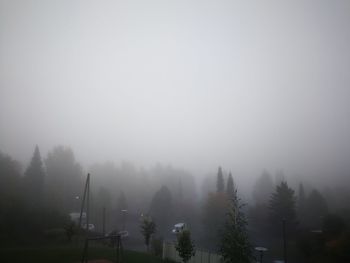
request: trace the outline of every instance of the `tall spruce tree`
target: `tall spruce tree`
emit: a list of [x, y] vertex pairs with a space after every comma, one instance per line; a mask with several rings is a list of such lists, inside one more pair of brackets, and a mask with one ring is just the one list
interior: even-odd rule
[[24, 182], [25, 182], [26, 193], [28, 202], [32, 205], [40, 206], [43, 202], [45, 175], [41, 158], [39, 148], [40, 147], [36, 146], [30, 163], [28, 167], [25, 172]]
[[275, 227], [281, 224], [282, 220], [286, 219], [287, 223], [287, 230], [291, 231], [295, 229], [296, 223], [296, 218], [295, 199], [294, 190], [288, 187], [288, 184], [283, 181], [278, 185], [276, 187], [276, 191], [272, 195], [270, 201], [270, 221], [272, 228], [279, 233], [280, 229]]
[[230, 200], [229, 208], [226, 216], [226, 220], [223, 228], [221, 232], [221, 239], [219, 251], [221, 252], [223, 262], [248, 263], [253, 259], [252, 246], [250, 243], [247, 232], [247, 222], [243, 213], [241, 210], [242, 206], [239, 199], [237, 195], [237, 189], [234, 188], [232, 196]]
[[217, 179], [217, 192], [224, 192], [224, 181], [222, 169], [221, 167], [218, 168]]
[[232, 198], [234, 194], [234, 185], [233, 178], [231, 173], [230, 171], [228, 178], [226, 190], [226, 192], [229, 198]]
[[300, 221], [301, 220], [302, 222], [304, 211], [305, 213], [306, 198], [304, 188], [302, 183], [300, 183], [299, 186], [298, 194], [297, 207], [297, 213]]

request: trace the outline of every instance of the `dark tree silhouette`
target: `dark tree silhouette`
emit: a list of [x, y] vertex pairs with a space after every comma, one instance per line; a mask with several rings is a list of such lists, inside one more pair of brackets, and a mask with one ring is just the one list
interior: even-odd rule
[[156, 225], [152, 219], [152, 218], [148, 216], [144, 216], [142, 219], [141, 224], [141, 233], [144, 237], [146, 248], [147, 246], [147, 251], [149, 251], [149, 248], [150, 240], [152, 236], [156, 231]]
[[233, 194], [229, 202], [229, 208], [226, 216], [226, 220], [223, 228], [221, 232], [221, 241], [219, 250], [222, 256], [223, 262], [227, 262], [248, 263], [253, 259], [252, 252], [252, 247], [249, 241], [247, 230], [247, 222], [243, 213], [241, 210], [242, 206], [238, 198], [237, 193], [237, 189], [233, 189]]
[[276, 187], [276, 191], [272, 195], [270, 201], [270, 221], [272, 228], [275, 232], [280, 233], [281, 229], [275, 226], [280, 226], [283, 219], [287, 220], [288, 231], [294, 230], [296, 223], [295, 199], [294, 190], [291, 189], [286, 182], [280, 182], [282, 183]]
[[44, 192], [45, 174], [38, 146], [36, 146], [30, 163], [28, 167], [25, 172], [24, 179], [26, 191], [26, 197], [28, 202], [32, 205], [41, 206], [44, 199]]
[[218, 168], [217, 179], [217, 192], [224, 192], [224, 181], [222, 169], [221, 167]]
[[234, 194], [234, 183], [233, 178], [231, 173], [230, 171], [227, 182], [226, 192], [229, 198], [232, 198]]
[[304, 188], [302, 183], [300, 183], [299, 186], [298, 194], [297, 205], [297, 213], [300, 223], [304, 224], [302, 223], [305, 211], [306, 202], [306, 198]]
[[56, 207], [60, 209], [65, 212], [70, 212], [76, 209], [76, 202], [74, 202], [76, 196], [82, 195], [82, 188], [83, 184], [82, 179], [82, 169], [80, 165], [76, 162], [73, 151], [69, 148], [60, 146], [56, 147], [50, 152], [45, 160], [45, 163], [47, 171], [47, 185], [50, 199], [49, 201], [51, 205]]
[[193, 241], [192, 242], [190, 231], [186, 230], [178, 234], [177, 239], [176, 250], [178, 251], [179, 255], [183, 261], [184, 263], [188, 262], [191, 258], [191, 257], [195, 255], [195, 247]]
[[320, 192], [314, 189], [307, 198], [306, 201], [305, 210], [303, 214], [303, 222], [306, 227], [315, 228], [316, 228], [320, 229], [322, 222], [323, 217], [328, 213], [328, 207], [327, 203], [325, 199], [320, 193]]

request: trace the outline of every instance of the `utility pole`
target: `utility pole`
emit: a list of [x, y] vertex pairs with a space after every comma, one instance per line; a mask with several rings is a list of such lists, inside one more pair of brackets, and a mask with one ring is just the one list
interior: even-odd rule
[[87, 233], [89, 229], [89, 214], [90, 200], [89, 202], [90, 196], [90, 174], [88, 174], [87, 177], [84, 189], [83, 199], [81, 204], [81, 208], [78, 227], [80, 228], [81, 226], [83, 213], [84, 209], [85, 201], [86, 199], [86, 229]]

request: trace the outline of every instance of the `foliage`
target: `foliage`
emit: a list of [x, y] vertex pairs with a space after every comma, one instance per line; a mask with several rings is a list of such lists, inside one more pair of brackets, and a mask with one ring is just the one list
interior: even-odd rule
[[344, 221], [340, 216], [333, 214], [327, 214], [323, 219], [322, 229], [325, 237], [327, 239], [331, 239], [339, 237], [345, 230], [346, 229], [346, 225]]
[[233, 196], [234, 194], [234, 187], [235, 189], [233, 179], [231, 172], [230, 172], [228, 177], [226, 191], [227, 195], [229, 198]]
[[72, 150], [69, 148], [59, 146], [54, 148], [50, 153], [49, 151], [47, 158], [45, 159], [45, 163], [47, 171], [47, 189], [49, 200], [49, 204], [56, 207], [61, 210], [67, 213], [73, 210], [77, 209], [76, 204], [74, 201], [76, 196], [80, 195], [82, 192], [82, 168], [76, 161]]
[[230, 201], [229, 209], [226, 216], [226, 220], [223, 228], [221, 232], [220, 252], [222, 256], [224, 262], [229, 262], [246, 263], [251, 262], [252, 258], [252, 247], [249, 241], [247, 230], [247, 222], [244, 215], [242, 211], [241, 212], [242, 207], [237, 196], [237, 191], [238, 190], [234, 189], [234, 193]]
[[290, 232], [295, 229], [296, 223], [295, 201], [294, 190], [289, 188], [287, 183], [282, 181], [280, 184], [276, 186], [276, 191], [272, 195], [270, 201], [270, 214], [269, 216], [272, 229], [276, 232], [276, 229], [280, 234], [279, 228], [275, 227], [278, 225], [281, 225], [282, 220], [286, 218], [287, 224], [287, 230]]
[[217, 192], [224, 192], [224, 181], [222, 169], [221, 167], [218, 168], [217, 179]]
[[156, 225], [152, 219], [148, 216], [144, 216], [142, 219], [141, 224], [141, 233], [144, 237], [145, 243], [147, 247], [147, 250], [149, 250], [149, 246], [151, 237], [156, 231]]
[[300, 183], [299, 186], [298, 196], [297, 203], [297, 212], [300, 222], [303, 223], [303, 218], [306, 208], [306, 198], [304, 188], [302, 183]]
[[44, 186], [45, 174], [38, 146], [36, 146], [31, 160], [30, 164], [25, 172], [24, 180], [26, 193], [26, 199], [30, 204], [32, 206], [42, 206], [44, 195]]
[[322, 218], [328, 213], [328, 206], [325, 199], [320, 193], [319, 191], [315, 190], [313, 190], [307, 198], [305, 204], [305, 210], [301, 216], [303, 224], [307, 227], [312, 228], [316, 228], [320, 229], [321, 227]]
[[190, 231], [186, 230], [184, 230], [177, 235], [177, 239], [176, 250], [178, 251], [179, 255], [182, 259], [184, 263], [188, 262], [191, 258], [191, 257], [195, 255], [195, 247], [193, 241], [191, 240], [191, 236]]

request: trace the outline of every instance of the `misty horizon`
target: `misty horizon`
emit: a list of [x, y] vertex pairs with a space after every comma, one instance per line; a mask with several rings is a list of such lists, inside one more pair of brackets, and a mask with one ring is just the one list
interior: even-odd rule
[[258, 176], [264, 169], [272, 171], [284, 170], [288, 174], [329, 176], [330, 171], [349, 172], [350, 139], [349, 74], [350, 62], [349, 2], [340, 0], [331, 6], [328, 1], [321, 1], [316, 5], [306, 2], [281, 3], [276, 1], [272, 4], [227, 2], [179, 2], [168, 5], [157, 2], [114, 2], [104, 3], [60, 1], [54, 4], [45, 4], [38, 1], [27, 1], [19, 5], [17, 1], [2, 1], [0, 9], [0, 150], [27, 165], [35, 145], [39, 145], [44, 157], [55, 145], [65, 145], [72, 148], [78, 160], [86, 170], [96, 162], [112, 161], [118, 164], [125, 161], [134, 163], [138, 167], [151, 167], [157, 163], [182, 168], [198, 176], [213, 172], [221, 165], [241, 176]]

